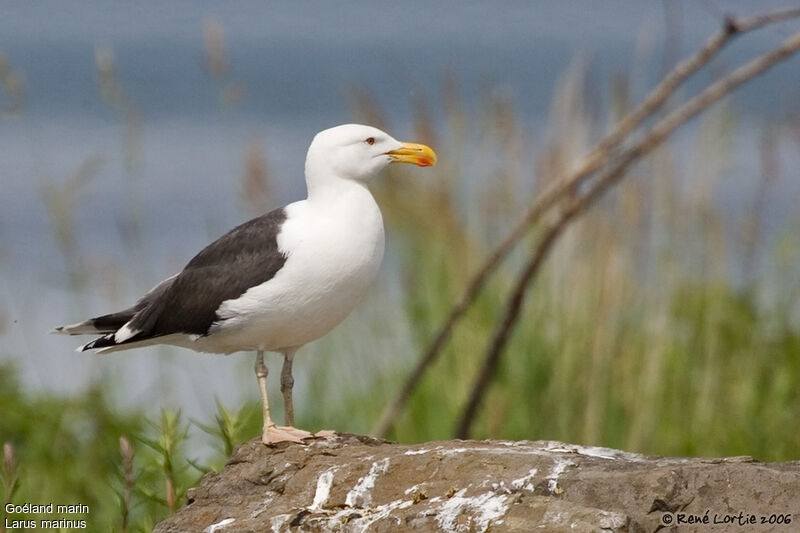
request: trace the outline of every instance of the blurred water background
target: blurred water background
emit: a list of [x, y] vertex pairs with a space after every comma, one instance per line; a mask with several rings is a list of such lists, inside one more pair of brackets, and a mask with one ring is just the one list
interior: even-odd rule
[[[540, 163], [535, 151], [548, 143], [555, 105], [569, 72], [580, 72], [582, 86], [593, 99], [584, 107], [590, 115], [612, 105], [609, 89], [616, 74], [631, 73], [630, 95], [637, 99], [673, 64], [719, 28], [723, 14], [782, 7], [784, 2], [717, 1], [643, 2], [628, 0], [553, 2], [320, 2], [190, 2], [14, 1], [0, 1], [0, 50], [13, 76], [0, 96], [0, 127], [0, 358], [17, 366], [26, 388], [70, 395], [99, 380], [113, 384], [115, 402], [153, 410], [172, 405], [195, 417], [212, 410], [215, 396], [230, 404], [256, 398], [250, 355], [226, 358], [167, 348], [147, 348], [106, 357], [73, 353], [77, 339], [46, 335], [50, 328], [127, 306], [146, 289], [180, 269], [203, 245], [252, 215], [303, 197], [303, 156], [313, 133], [333, 125], [363, 119], [374, 105], [397, 138], [415, 140], [421, 114], [441, 140], [449, 129], [448, 100], [455, 86], [466, 124], [479, 124], [487, 102], [502, 102], [512, 107], [518, 135], [520, 191], [532, 189]], [[304, 349], [298, 359], [297, 402], [308, 412], [309, 369], [324, 357], [332, 375], [349, 376], [343, 387], [369, 387], [371, 373], [409, 368], [423, 341], [412, 332], [403, 297], [403, 263], [396, 249], [403, 237], [397, 226], [388, 225], [388, 261], [366, 305], [331, 336]], [[732, 225], [741, 218], [760, 181], [765, 123], [784, 123], [800, 112], [800, 62], [797, 58], [747, 85], [724, 105], [737, 122], [720, 179], [726, 186], [711, 189], [712, 202]], [[777, 177], [764, 197], [763, 242], [778, 238], [795, 213], [798, 199], [798, 144], [783, 140], [776, 145]], [[453, 178], [483, 185], [494, 179], [492, 163], [503, 149], [485, 143], [486, 131], [469, 130], [460, 152], [448, 151], [448, 143], [436, 146], [445, 170], [458, 156], [475, 163]], [[743, 38], [712, 64], [712, 74], [777, 43], [797, 26], [783, 25]], [[687, 179], [680, 170], [696, 159], [697, 121], [675, 139], [676, 180]], [[248, 168], [264, 169], [257, 194], [247, 188]], [[222, 42], [220, 64], [209, 66], [209, 49]], [[744, 279], [740, 262], [732, 261], [733, 279]], [[708, 73], [691, 80], [690, 89], [710, 79]], [[490, 239], [499, 228], [483, 228]]]

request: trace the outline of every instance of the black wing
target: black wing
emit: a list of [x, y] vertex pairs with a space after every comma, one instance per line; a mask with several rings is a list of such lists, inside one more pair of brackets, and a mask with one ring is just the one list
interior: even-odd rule
[[[273, 278], [286, 262], [286, 257], [278, 248], [277, 237], [286, 218], [285, 210], [281, 208], [247, 222], [235, 228], [206, 247], [190, 261], [180, 274], [156, 287], [151, 293], [166, 285], [154, 298], [144, 298], [133, 308], [136, 312], [128, 326], [136, 334], [120, 343], [115, 343], [113, 333], [100, 338], [86, 345], [84, 349], [100, 348], [133, 342], [175, 333], [206, 335], [214, 322], [218, 319], [216, 312], [223, 301], [237, 298], [249, 289]], [[136, 309], [143, 303], [142, 309]]]

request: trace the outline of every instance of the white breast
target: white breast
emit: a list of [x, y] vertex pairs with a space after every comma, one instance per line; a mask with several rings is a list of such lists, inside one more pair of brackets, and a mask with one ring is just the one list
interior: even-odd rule
[[287, 218], [278, 236], [279, 249], [287, 255], [286, 263], [273, 279], [249, 290], [237, 299], [224, 301], [217, 313], [221, 321], [204, 340], [198, 340], [210, 351], [229, 352], [243, 350], [277, 350], [301, 346], [324, 335], [343, 320], [361, 300], [377, 274], [384, 252], [384, 237], [382, 217], [373, 197], [363, 185], [354, 183], [326, 202], [309, 200], [293, 203], [286, 207]]

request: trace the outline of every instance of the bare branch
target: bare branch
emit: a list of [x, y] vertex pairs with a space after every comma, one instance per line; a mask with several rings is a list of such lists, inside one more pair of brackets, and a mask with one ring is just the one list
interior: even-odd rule
[[509, 338], [518, 320], [527, 289], [558, 237], [574, 218], [595, 203], [600, 197], [623, 177], [630, 166], [652, 150], [684, 123], [742, 84], [800, 50], [800, 31], [787, 39], [777, 48], [745, 64], [714, 83], [701, 93], [670, 113], [656, 124], [638, 141], [621, 153], [608, 171], [604, 172], [593, 184], [590, 190], [583, 195], [575, 198], [562, 212], [558, 218], [546, 231], [533, 252], [516, 282], [502, 319], [486, 352], [481, 370], [472, 387], [469, 398], [456, 429], [455, 438], [468, 438], [481, 401], [494, 374]]
[[386, 407], [372, 432], [375, 436], [384, 437], [392, 427], [408, 399], [427, 369], [435, 360], [450, 337], [453, 328], [477, 297], [489, 277], [498, 267], [520, 240], [550, 207], [597, 171], [610, 157], [610, 151], [646, 119], [660, 108], [664, 103], [686, 79], [709, 62], [735, 36], [771, 24], [800, 16], [800, 7], [762, 14], [742, 19], [726, 19], [721, 30], [711, 37], [700, 50], [677, 65], [649, 94], [641, 104], [620, 121], [614, 129], [600, 141], [590, 153], [586, 155], [575, 169], [554, 182], [542, 192], [505, 238], [495, 248], [468, 284], [461, 297], [451, 308], [450, 312], [399, 391]]

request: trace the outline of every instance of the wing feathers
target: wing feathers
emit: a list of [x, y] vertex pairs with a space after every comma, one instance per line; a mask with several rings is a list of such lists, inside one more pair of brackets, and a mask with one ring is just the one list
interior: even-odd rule
[[208, 246], [193, 258], [182, 272], [162, 282], [148, 292], [132, 307], [123, 311], [99, 317], [77, 324], [57, 328], [52, 332], [70, 334], [104, 333], [104, 335], [80, 347], [79, 351], [98, 349], [104, 352], [125, 344], [143, 344], [147, 341], [172, 334], [207, 335], [218, 318], [216, 313], [223, 301], [236, 298], [252, 287], [270, 280], [285, 265], [286, 257], [278, 247], [277, 238], [286, 216], [284, 209], [276, 210], [238, 226]]

